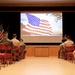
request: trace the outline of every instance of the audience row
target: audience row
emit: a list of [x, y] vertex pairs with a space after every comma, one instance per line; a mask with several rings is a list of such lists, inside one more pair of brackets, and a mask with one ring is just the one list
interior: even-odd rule
[[[16, 48], [17, 47], [19, 55], [21, 55], [22, 51], [23, 51], [25, 55], [26, 53], [26, 46], [24, 42], [23, 43], [23, 39], [18, 40], [17, 38], [17, 34], [13, 34], [13, 38], [10, 40], [8, 37], [8, 32], [6, 30], [3, 34], [3, 38], [0, 40], [0, 44], [1, 43], [8, 45], [12, 47], [12, 54], [13, 56], [14, 57], [14, 48]], [[22, 46], [23, 50], [20, 50], [20, 49]], [[18, 59], [20, 59], [19, 56]], [[13, 60], [15, 59], [13, 58]]]
[[58, 52], [58, 58], [61, 58], [62, 55], [62, 58], [68, 60], [66, 59], [75, 60], [75, 46], [74, 42], [71, 38], [70, 36], [66, 36], [62, 39], [62, 43], [60, 45], [60, 50]]

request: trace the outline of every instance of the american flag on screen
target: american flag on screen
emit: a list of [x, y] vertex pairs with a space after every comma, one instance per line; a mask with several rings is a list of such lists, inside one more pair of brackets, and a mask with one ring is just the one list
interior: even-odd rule
[[33, 35], [51, 35], [52, 33], [52, 28], [50, 24], [48, 23], [50, 22], [44, 19], [41, 19], [35, 16], [30, 14], [26, 14], [26, 15], [28, 19], [28, 23], [23, 30], [26, 30], [24, 31], [28, 32]]
[[0, 40], [3, 36], [3, 34], [4, 30], [2, 24], [0, 26]]

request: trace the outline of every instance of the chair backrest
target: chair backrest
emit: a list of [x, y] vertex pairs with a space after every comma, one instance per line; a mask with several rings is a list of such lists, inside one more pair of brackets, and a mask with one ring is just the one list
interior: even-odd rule
[[18, 46], [14, 46], [14, 52], [18, 52], [19, 50]]
[[19, 49], [21, 50], [23, 50], [26, 49], [22, 46], [21, 45]]
[[5, 45], [2, 43], [0, 43], [0, 50], [4, 50], [5, 49]]
[[19, 49], [18, 46], [14, 46], [14, 50], [18, 50]]
[[69, 46], [65, 47], [65, 50], [70, 51], [71, 51], [75, 50], [75, 47], [73, 46]]
[[5, 45], [2, 43], [0, 43], [0, 53], [4, 53], [6, 49]]
[[5, 44], [6, 49], [6, 53], [12, 53], [12, 46], [11, 46], [7, 44]]

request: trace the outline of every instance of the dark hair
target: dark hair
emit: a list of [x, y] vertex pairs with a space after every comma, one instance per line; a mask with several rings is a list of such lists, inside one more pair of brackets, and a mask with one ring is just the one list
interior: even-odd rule
[[64, 39], [62, 39], [63, 44], [66, 40]]
[[23, 41], [23, 39], [22, 38], [18, 39]]
[[4, 30], [3, 34], [7, 34], [9, 32], [5, 31]]
[[17, 34], [13, 34], [13, 38], [18, 36], [17, 35]]
[[67, 39], [71, 39], [71, 37], [69, 36], [67, 36]]

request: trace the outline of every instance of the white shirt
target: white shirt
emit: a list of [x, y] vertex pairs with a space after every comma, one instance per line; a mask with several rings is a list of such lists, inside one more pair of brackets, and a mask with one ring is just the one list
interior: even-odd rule
[[64, 45], [65, 47], [74, 45], [74, 42], [72, 40], [68, 40], [64, 42]]
[[65, 43], [61, 43], [60, 46], [63, 46], [64, 44]]
[[18, 40], [15, 38], [14, 38], [10, 41], [12, 41], [14, 46], [19, 46], [19, 40]]

